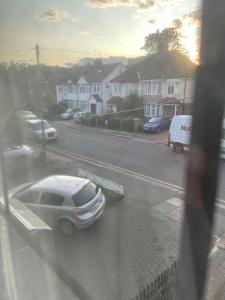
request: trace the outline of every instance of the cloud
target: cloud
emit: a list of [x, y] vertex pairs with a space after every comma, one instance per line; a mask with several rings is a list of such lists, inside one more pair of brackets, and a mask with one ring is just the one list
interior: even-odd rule
[[156, 19], [150, 19], [148, 22], [149, 24], [154, 25], [156, 24]]
[[186, 19], [190, 24], [195, 24], [197, 27], [201, 25], [201, 11], [200, 9], [196, 9], [192, 11], [191, 11], [183, 16], [185, 20]]
[[76, 17], [72, 17], [71, 16], [70, 21], [76, 23], [81, 23], [82, 22], [82, 18]]
[[70, 17], [69, 13], [65, 10], [60, 10], [56, 8], [50, 7], [45, 11], [40, 13], [37, 13], [34, 18], [39, 21], [57, 22], [59, 22]]
[[80, 30], [80, 34], [86, 36], [92, 35], [92, 33], [91, 32], [86, 30], [82, 30], [81, 32]]
[[[122, 6], [126, 6], [135, 7], [141, 10], [145, 10], [151, 8], [156, 5], [156, 0], [88, 0], [90, 5], [95, 7], [102, 8], [106, 8]], [[161, 0], [161, 2], [167, 1], [165, 0]]]
[[200, 9], [195, 9], [185, 14], [180, 18], [174, 19], [172, 22], [172, 26], [179, 30], [180, 29], [186, 25], [194, 25], [196, 27], [200, 27], [201, 25], [201, 13]]

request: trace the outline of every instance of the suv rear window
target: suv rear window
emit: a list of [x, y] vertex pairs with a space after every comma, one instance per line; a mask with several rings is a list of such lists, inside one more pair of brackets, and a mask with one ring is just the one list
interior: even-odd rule
[[83, 187], [80, 191], [72, 196], [72, 198], [74, 202], [77, 207], [82, 206], [91, 201], [96, 195], [98, 190], [96, 185], [94, 183], [90, 182], [88, 184]]

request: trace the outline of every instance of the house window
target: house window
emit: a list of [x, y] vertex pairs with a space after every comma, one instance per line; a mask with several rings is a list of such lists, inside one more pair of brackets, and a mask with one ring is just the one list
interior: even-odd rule
[[73, 93], [76, 93], [76, 87], [74, 85], [73, 89]]
[[82, 100], [81, 102], [80, 100], [80, 106], [81, 110], [86, 110], [88, 106], [88, 101], [86, 101]]
[[80, 93], [86, 93], [86, 84], [81, 84], [80, 87]]
[[100, 93], [100, 84], [93, 84], [92, 87], [92, 93]]
[[175, 83], [174, 82], [172, 83], [168, 83], [168, 95], [174, 95], [175, 91]]
[[63, 91], [62, 87], [58, 87], [58, 91], [59, 93], [63, 93]]
[[122, 95], [122, 85], [120, 83], [118, 86], [118, 91], [119, 95]]
[[125, 95], [129, 95], [129, 85], [128, 82], [125, 86]]
[[144, 109], [144, 113], [146, 117], [152, 117], [159, 116], [159, 105], [157, 104], [146, 104]]
[[143, 91], [144, 95], [159, 95], [160, 93], [161, 88], [161, 84], [160, 81], [148, 81], [143, 84]]
[[67, 88], [68, 93], [73, 93], [73, 87], [72, 83], [68, 83]]
[[114, 84], [113, 89], [113, 94], [117, 96], [119, 91], [118, 86], [117, 84]]
[[151, 107], [151, 116], [155, 116], [156, 114], [155, 104], [152, 104]]
[[150, 104], [146, 104], [146, 117], [150, 117]]
[[70, 109], [74, 109], [74, 101], [68, 101], [68, 108]]

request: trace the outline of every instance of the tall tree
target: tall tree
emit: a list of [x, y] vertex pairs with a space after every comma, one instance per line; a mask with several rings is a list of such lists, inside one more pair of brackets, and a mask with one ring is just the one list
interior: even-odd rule
[[180, 42], [180, 34], [175, 28], [171, 27], [160, 31], [159, 30], [154, 33], [152, 33], [145, 37], [145, 43], [142, 49], [146, 50], [149, 54], [158, 53], [162, 53], [168, 51], [175, 50], [180, 51], [182, 50]]

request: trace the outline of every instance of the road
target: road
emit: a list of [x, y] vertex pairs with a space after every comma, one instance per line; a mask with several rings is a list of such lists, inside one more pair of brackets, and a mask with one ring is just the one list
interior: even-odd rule
[[[66, 238], [54, 233], [53, 238], [47, 239], [43, 236], [40, 240], [44, 250], [58, 261], [72, 278], [95, 300], [132, 299], [138, 292], [141, 286], [149, 283], [176, 258], [178, 254], [183, 203], [182, 201], [183, 193], [177, 186], [184, 186], [184, 174], [185, 158], [170, 151], [167, 147], [146, 141], [102, 134], [57, 126], [59, 137], [58, 141], [48, 144], [47, 148], [59, 151], [63, 156], [49, 153], [47, 165], [29, 168], [26, 175], [15, 176], [9, 183], [11, 186], [32, 179], [36, 179], [51, 174], [59, 173], [72, 175], [76, 173], [77, 168], [82, 168], [103, 177], [122, 184], [125, 190], [125, 198], [121, 201], [113, 203], [108, 202], [104, 214], [98, 222], [88, 229], [76, 232], [75, 236]], [[18, 238], [13, 240], [12, 247], [16, 257], [19, 289], [21, 299], [29, 299], [30, 295], [37, 295], [41, 289], [42, 298], [51, 299], [71, 299], [71, 296], [66, 297], [62, 289], [57, 287], [58, 282], [47, 268], [42, 263], [24, 241], [17, 242]], [[225, 231], [225, 219], [221, 215], [216, 235], [222, 235]], [[35, 284], [29, 285], [30, 278], [34, 279]], [[33, 278], [31, 270], [36, 270], [36, 274]]]
[[[54, 124], [59, 133], [59, 139], [54, 144], [54, 146], [64, 151], [82, 155], [104, 163], [108, 163], [115, 167], [121, 167], [127, 170], [130, 170], [165, 182], [184, 187], [185, 185], [185, 156], [176, 154], [164, 145], [149, 142], [148, 140], [144, 140], [133, 138], [127, 138], [98, 133], [94, 132], [82, 131], [78, 129]], [[220, 160], [220, 167], [218, 198], [225, 199], [225, 182], [223, 179], [225, 176], [225, 164], [224, 160]]]
[[79, 129], [57, 126], [57, 129], [59, 133], [59, 139], [53, 145], [61, 150], [65, 150], [73, 153], [80, 154], [99, 161], [111, 164], [111, 165], [120, 167], [162, 180], [173, 184], [182, 186], [184, 182], [184, 165], [185, 161], [183, 156], [176, 155], [166, 147], [155, 143], [150, 143], [146, 140], [142, 141], [130, 138], [125, 138], [118, 136], [105, 135], [103, 134], [92, 132], [79, 131]]

